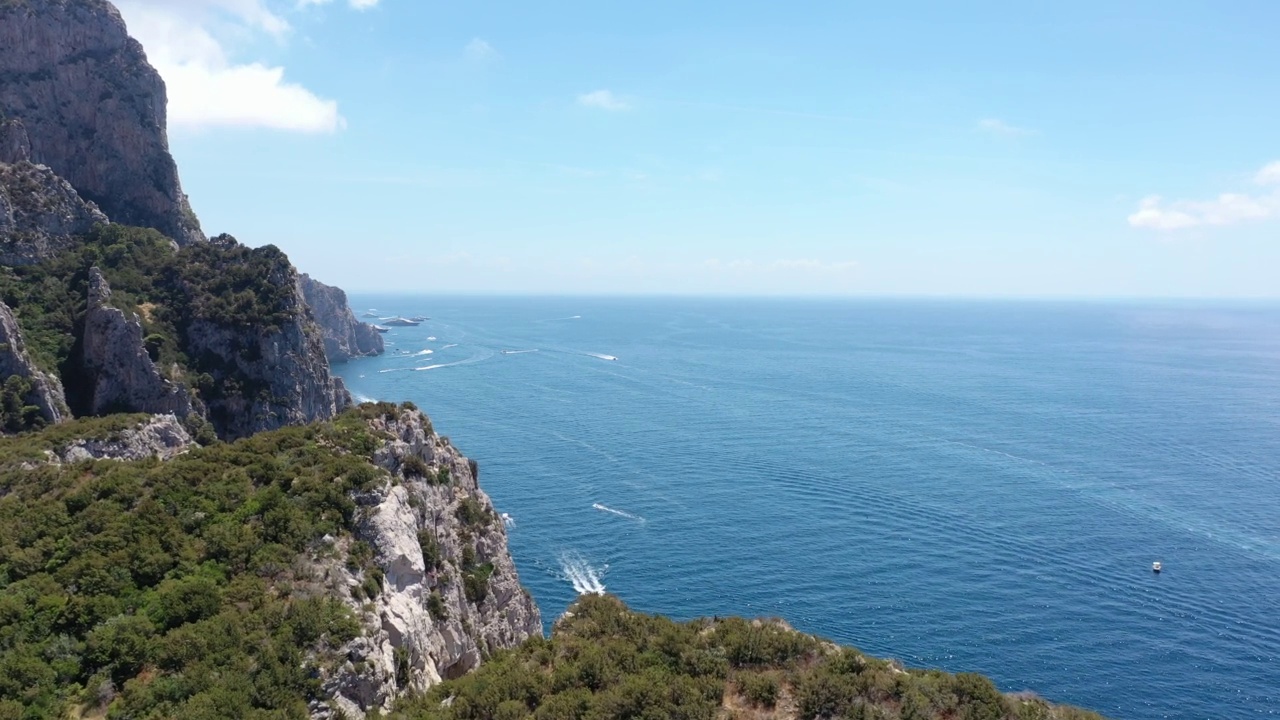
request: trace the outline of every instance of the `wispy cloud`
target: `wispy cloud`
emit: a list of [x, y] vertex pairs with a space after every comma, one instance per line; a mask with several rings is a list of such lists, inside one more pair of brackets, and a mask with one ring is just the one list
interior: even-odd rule
[[992, 134], [1007, 137], [1021, 137], [1035, 134], [1034, 130], [1029, 129], [1009, 124], [1002, 120], [994, 118], [987, 118], [978, 121], [977, 126], [978, 130]]
[[[285, 67], [232, 59], [221, 39], [224, 34], [237, 37], [263, 35], [284, 43], [291, 29], [289, 22], [262, 0], [116, 0], [133, 36], [143, 44], [149, 59], [165, 80], [168, 92], [168, 116], [171, 126], [199, 128], [221, 126], [258, 127], [297, 132], [316, 133], [334, 132], [346, 126], [336, 101], [321, 97], [302, 85], [287, 81]], [[377, 0], [350, 0], [351, 7], [371, 7]]]
[[499, 57], [499, 53], [491, 44], [484, 40], [478, 37], [473, 39], [464, 47], [464, 55], [470, 61], [479, 63], [495, 60]]
[[[377, 6], [380, 0], [347, 0], [347, 4], [353, 9], [362, 10], [368, 9]], [[330, 4], [334, 0], [298, 0], [298, 7], [303, 7]]]
[[[1224, 226], [1280, 216], [1280, 187], [1259, 193], [1227, 192], [1208, 200], [1182, 200], [1168, 201], [1157, 195], [1151, 195], [1142, 199], [1136, 212], [1128, 216], [1128, 223], [1133, 227], [1169, 231], [1205, 226]], [[1266, 165], [1253, 176], [1254, 184], [1260, 186], [1280, 186], [1280, 161], [1275, 161]]]
[[630, 109], [630, 103], [608, 90], [602, 89], [579, 95], [577, 99], [578, 104], [608, 111], [624, 111]]

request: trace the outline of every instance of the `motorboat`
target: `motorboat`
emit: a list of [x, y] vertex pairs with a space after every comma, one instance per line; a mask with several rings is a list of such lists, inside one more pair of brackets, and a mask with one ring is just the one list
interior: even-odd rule
[[1162, 570], [1162, 564], [1159, 560], [1152, 563], [1152, 572], [1159, 574]]

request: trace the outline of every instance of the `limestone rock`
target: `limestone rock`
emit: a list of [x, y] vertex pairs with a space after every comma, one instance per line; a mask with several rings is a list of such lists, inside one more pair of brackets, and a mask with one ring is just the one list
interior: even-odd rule
[[50, 453], [51, 462], [67, 464], [89, 460], [109, 459], [126, 461], [153, 458], [168, 460], [185, 452], [196, 445], [181, 423], [173, 414], [154, 416], [134, 427], [118, 432], [107, 438], [79, 439]]
[[379, 355], [384, 352], [384, 343], [381, 335], [368, 324], [357, 321], [349, 306], [345, 292], [341, 289], [318, 282], [305, 273], [300, 278], [301, 288], [307, 303], [316, 321], [324, 333], [325, 352], [330, 362], [344, 362], [354, 357]]
[[38, 369], [28, 354], [16, 318], [8, 306], [0, 301], [0, 384], [12, 376], [23, 378], [30, 382], [31, 389], [24, 399], [25, 403], [39, 407], [41, 416], [49, 424], [65, 421], [70, 416], [61, 384], [56, 376], [47, 374]]
[[[89, 232], [95, 224], [107, 222], [107, 218], [93, 203], [83, 200], [73, 187], [46, 166], [21, 161], [11, 164], [0, 164], [0, 265], [25, 265], [37, 263], [68, 247], [75, 241], [74, 236]], [[0, 136], [0, 147], [5, 139]]]
[[97, 267], [90, 269], [88, 307], [84, 324], [82, 365], [87, 379], [87, 413], [94, 415], [123, 412], [171, 413], [183, 419], [193, 412], [192, 401], [186, 389], [163, 377], [145, 349], [141, 319], [135, 314], [129, 319], [123, 311], [108, 304], [111, 294], [110, 287]]
[[[362, 579], [344, 566], [345, 551], [325, 569], [337, 593], [364, 619], [365, 632], [345, 648], [350, 662], [321, 680], [330, 699], [326, 706], [313, 706], [313, 717], [360, 717], [375, 709], [386, 710], [401, 693], [424, 690], [444, 679], [460, 677], [498, 649], [511, 647], [542, 632], [539, 610], [521, 585], [507, 545], [506, 527], [477, 483], [474, 464], [433, 431], [427, 418], [416, 411], [400, 410], [397, 416], [370, 420], [371, 427], [392, 437], [375, 455], [375, 462], [398, 478], [398, 482], [387, 481], [379, 490], [357, 497], [360, 518], [356, 537], [372, 546], [384, 578], [381, 590], [366, 609], [350, 595]], [[469, 599], [464, 580], [465, 545], [471, 548], [474, 566], [493, 567], [482, 598]], [[429, 565], [423, 551], [423, 541], [434, 543], [440, 566]], [[468, 525], [459, 509], [465, 504], [480, 512], [481, 520]], [[407, 677], [397, 678], [397, 656], [404, 658]], [[419, 477], [412, 469], [424, 467], [431, 478]], [[447, 470], [448, 480], [441, 484], [441, 470]]]
[[[196, 318], [186, 330], [183, 350], [190, 357], [202, 357], [234, 372], [215, 376], [216, 383], [232, 377], [239, 386], [235, 392], [207, 400], [208, 417], [222, 439], [237, 439], [262, 431], [330, 418], [350, 406], [351, 398], [343, 385], [332, 374], [325, 355], [322, 331], [308, 313], [296, 270], [285, 259], [272, 268], [267, 283], [293, 289], [282, 307], [274, 308], [284, 320], [273, 325], [243, 326], [227, 325], [208, 318]], [[236, 244], [235, 238], [224, 235], [211, 239], [211, 243]]]
[[115, 222], [157, 229], [183, 244], [205, 239], [180, 185], [176, 166], [168, 148], [166, 128], [167, 95], [163, 81], [147, 60], [141, 45], [129, 36], [118, 10], [106, 0], [6, 0], [0, 3], [0, 117], [21, 120], [26, 141], [9, 141], [23, 159], [47, 165]]

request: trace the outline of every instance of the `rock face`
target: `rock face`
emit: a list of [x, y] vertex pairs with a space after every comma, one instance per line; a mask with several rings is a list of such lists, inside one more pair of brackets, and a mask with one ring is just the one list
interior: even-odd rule
[[300, 277], [301, 288], [307, 304], [324, 334], [325, 353], [330, 362], [344, 362], [354, 357], [379, 355], [385, 351], [382, 336], [368, 324], [357, 321], [349, 306], [345, 292], [339, 288], [326, 285], [315, 280], [303, 273]]
[[[308, 313], [296, 270], [285, 260], [273, 266], [266, 281], [274, 286], [292, 288], [284, 306], [276, 309], [285, 320], [271, 326], [232, 326], [205, 319], [195, 319], [187, 329], [183, 350], [189, 357], [202, 357], [221, 367], [237, 370], [238, 391], [207, 400], [208, 418], [223, 439], [242, 438], [257, 432], [331, 418], [352, 404], [350, 396], [341, 382], [333, 376], [324, 352], [323, 333]], [[235, 239], [226, 235], [211, 239], [211, 243], [236, 244]], [[225, 372], [216, 382], [232, 376]]]
[[12, 375], [28, 380], [31, 388], [24, 400], [26, 404], [39, 407], [41, 416], [48, 423], [62, 422], [70, 417], [61, 384], [57, 377], [48, 375], [36, 368], [28, 354], [16, 319], [8, 306], [0, 301], [0, 382], [7, 381]]
[[[365, 621], [365, 632], [345, 648], [349, 662], [321, 681], [331, 701], [313, 706], [313, 717], [360, 717], [374, 709], [386, 710], [397, 696], [461, 676], [494, 651], [511, 647], [541, 632], [541, 618], [535, 603], [521, 585], [508, 549], [505, 526], [477, 482], [475, 465], [431, 429], [429, 421], [417, 411], [401, 410], [397, 416], [370, 420], [371, 428], [388, 433], [394, 438], [375, 454], [375, 462], [400, 480], [355, 498], [359, 508], [358, 539], [371, 545], [384, 576], [381, 591], [371, 600], [369, 610], [353, 598], [347, 601]], [[340, 562], [331, 560], [325, 570], [339, 596], [348, 598], [363, 579]], [[488, 572], [487, 582], [477, 582], [474, 576]], [[468, 572], [473, 575], [471, 591], [465, 576]]]
[[0, 265], [25, 265], [37, 263], [70, 246], [76, 235], [86, 233], [96, 224], [107, 222], [107, 218], [93, 203], [83, 200], [73, 187], [46, 166], [20, 161], [12, 164], [0, 164]]
[[126, 461], [153, 458], [168, 460], [194, 447], [195, 443], [177, 418], [172, 415], [156, 415], [135, 427], [127, 429], [103, 439], [80, 439], [49, 453], [51, 462], [67, 464], [90, 460], [109, 459]]
[[87, 386], [86, 410], [89, 414], [98, 415], [114, 412], [170, 413], [184, 419], [193, 412], [192, 401], [186, 389], [164, 378], [145, 349], [141, 321], [136, 314], [129, 318], [120, 309], [109, 306], [111, 290], [98, 268], [90, 269], [88, 305], [84, 323], [82, 364]]
[[163, 81], [147, 61], [141, 45], [129, 37], [119, 11], [106, 0], [4, 0], [0, 2], [0, 118], [20, 120], [25, 132], [19, 134], [11, 127], [0, 135], [0, 153], [25, 154], [30, 161], [49, 166], [115, 222], [157, 229], [183, 244], [205, 239], [179, 183], [177, 169], [168, 149], [166, 129], [166, 91]]

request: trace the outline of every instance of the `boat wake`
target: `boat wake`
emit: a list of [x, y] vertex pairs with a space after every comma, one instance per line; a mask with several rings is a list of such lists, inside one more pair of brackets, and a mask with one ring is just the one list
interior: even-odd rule
[[415, 356], [420, 356], [431, 355], [434, 351], [430, 349], [425, 349], [415, 353]]
[[538, 349], [527, 349], [525, 350], [502, 350], [500, 354], [509, 355], [515, 355], [540, 352]]
[[592, 594], [602, 595], [605, 591], [605, 586], [601, 580], [601, 574], [607, 569], [607, 565], [598, 570], [589, 564], [581, 554], [575, 551], [561, 553], [560, 561], [563, 579], [571, 583], [575, 591], [581, 595]]
[[450, 344], [445, 345], [440, 349], [447, 349], [459, 346], [455, 343], [456, 344]]
[[646, 522], [645, 518], [633, 514], [628, 512], [609, 507], [600, 503], [593, 503], [592, 507], [597, 510], [608, 513], [644, 524]]
[[584, 353], [588, 356], [603, 360], [610, 361], [615, 361], [619, 359], [614, 356], [610, 355], [594, 353]]

